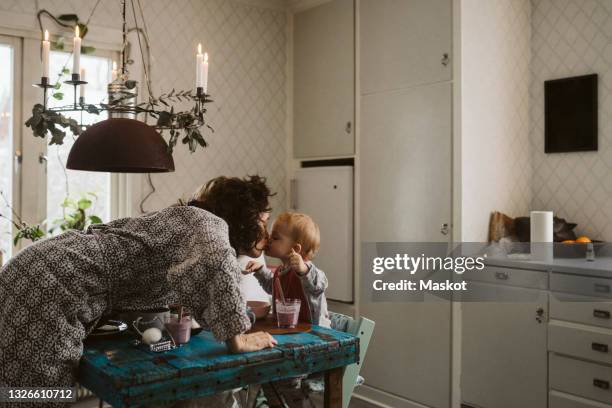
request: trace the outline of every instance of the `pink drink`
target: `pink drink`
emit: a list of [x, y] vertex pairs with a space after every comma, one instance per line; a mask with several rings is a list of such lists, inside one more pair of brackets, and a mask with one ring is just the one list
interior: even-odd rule
[[295, 328], [298, 322], [299, 315], [301, 303], [300, 299], [286, 299], [284, 305], [281, 300], [277, 299], [276, 302], [276, 310], [278, 326], [280, 328]]
[[191, 318], [188, 316], [184, 316], [180, 322], [177, 317], [171, 317], [166, 320], [165, 326], [168, 331], [174, 340], [178, 344], [184, 344], [188, 343], [190, 339], [191, 329]]

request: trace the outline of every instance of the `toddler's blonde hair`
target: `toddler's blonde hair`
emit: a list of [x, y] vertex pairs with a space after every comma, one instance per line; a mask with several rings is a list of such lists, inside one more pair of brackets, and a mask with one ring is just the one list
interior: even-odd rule
[[288, 234], [292, 240], [301, 245], [301, 255], [308, 259], [312, 259], [316, 254], [320, 247], [320, 233], [318, 225], [313, 220], [310, 216], [301, 213], [285, 212], [279, 215], [273, 225], [277, 225], [281, 224], [285, 226]]

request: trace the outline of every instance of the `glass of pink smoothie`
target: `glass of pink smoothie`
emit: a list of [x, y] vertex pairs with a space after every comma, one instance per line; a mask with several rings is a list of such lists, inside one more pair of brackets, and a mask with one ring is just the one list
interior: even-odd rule
[[165, 324], [165, 327], [168, 331], [174, 340], [178, 344], [185, 344], [189, 342], [191, 333], [191, 316], [183, 316], [179, 322], [178, 316], [167, 317]]
[[285, 299], [284, 304], [280, 299], [276, 299], [276, 310], [278, 325], [279, 328], [295, 328], [298, 322], [299, 315], [301, 303], [300, 299]]

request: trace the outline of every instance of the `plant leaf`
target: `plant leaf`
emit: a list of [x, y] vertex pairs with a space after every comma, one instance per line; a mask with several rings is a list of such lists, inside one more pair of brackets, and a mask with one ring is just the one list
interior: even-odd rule
[[78, 202], [78, 208], [81, 210], [85, 210], [91, 207], [92, 203], [92, 201], [86, 198], [81, 198]]
[[88, 55], [86, 54], [93, 54], [96, 50], [96, 48], [92, 46], [81, 46], [81, 50], [82, 54]]
[[59, 20], [67, 22], [77, 22], [78, 20], [78, 16], [75, 14], [62, 14], [57, 17]]
[[91, 224], [102, 224], [102, 219], [95, 215], [91, 215], [90, 217], [89, 215], [89, 220]]
[[57, 92], [52, 94], [52, 97], [58, 100], [63, 100], [64, 94], [61, 92]]

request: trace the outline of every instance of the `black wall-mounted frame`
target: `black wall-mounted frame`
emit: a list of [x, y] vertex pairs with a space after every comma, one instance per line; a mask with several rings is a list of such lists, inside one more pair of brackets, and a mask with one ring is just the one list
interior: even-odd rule
[[545, 153], [551, 153], [598, 151], [598, 74], [545, 81]]

